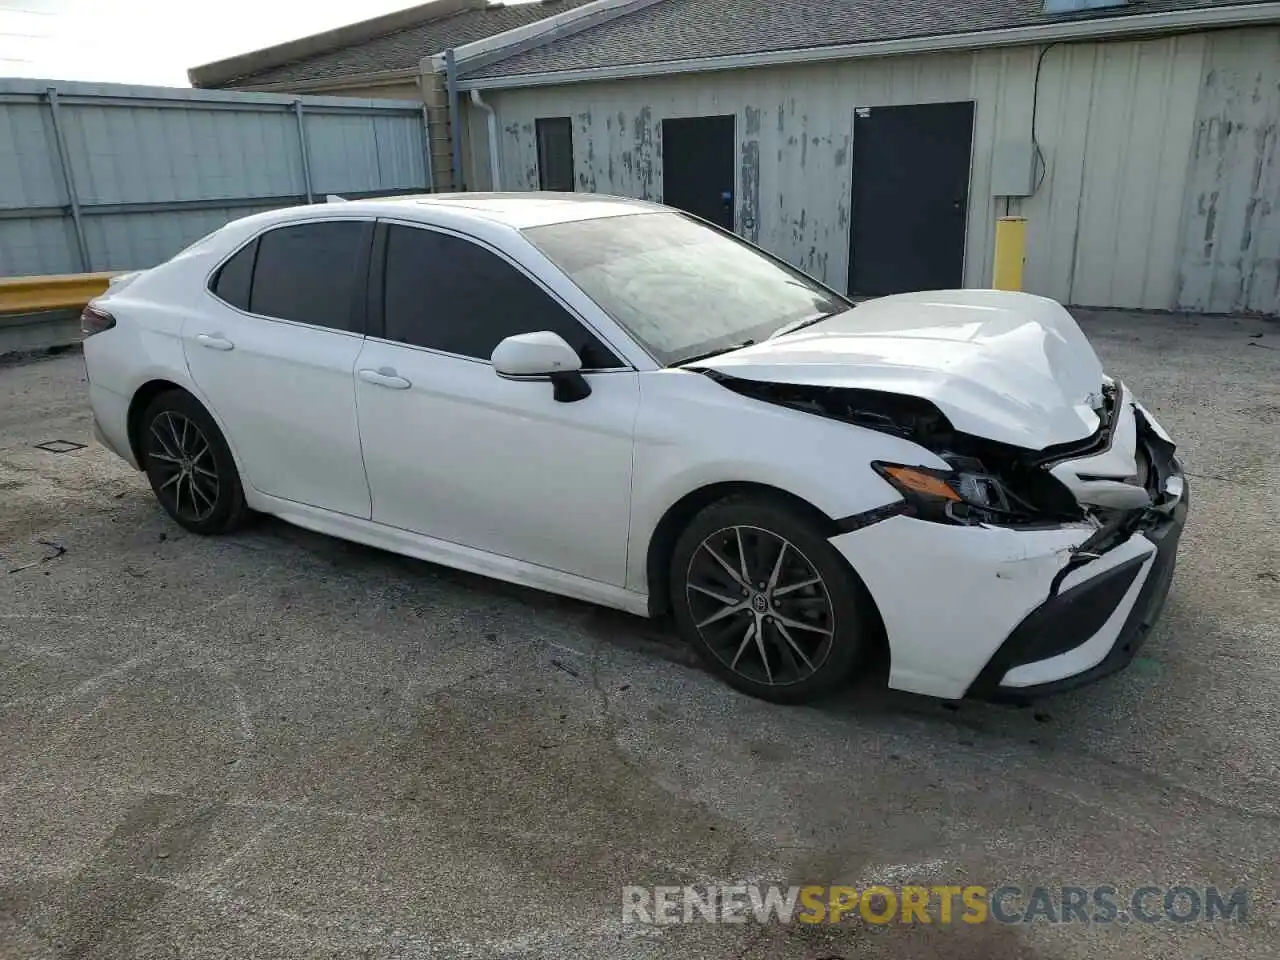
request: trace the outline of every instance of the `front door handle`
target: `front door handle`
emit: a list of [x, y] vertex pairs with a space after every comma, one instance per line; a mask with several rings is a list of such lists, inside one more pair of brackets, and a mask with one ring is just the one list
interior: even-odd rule
[[222, 351], [229, 351], [234, 349], [234, 344], [229, 340], [218, 335], [198, 334], [195, 339], [197, 343], [207, 348]]
[[412, 385], [409, 380], [398, 375], [393, 368], [384, 367], [377, 370], [369, 369], [360, 369], [358, 373], [361, 380], [371, 384], [391, 389], [401, 390], [407, 389]]

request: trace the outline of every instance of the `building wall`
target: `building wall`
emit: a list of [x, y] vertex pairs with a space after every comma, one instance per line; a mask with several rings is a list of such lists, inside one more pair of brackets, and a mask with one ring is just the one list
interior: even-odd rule
[[[994, 220], [1005, 212], [1005, 200], [991, 196], [991, 153], [998, 140], [1026, 140], [1031, 134], [1033, 103], [1037, 101], [1035, 127], [1047, 165], [1034, 197], [1010, 201], [1009, 212], [1030, 218], [1026, 288], [1073, 304], [1138, 308], [1280, 312], [1280, 290], [1276, 290], [1280, 240], [1280, 175], [1275, 156], [1280, 107], [1280, 28], [1258, 28], [1145, 41], [1053, 46], [1044, 56], [1038, 98], [1032, 99], [1039, 48], [1012, 48], [485, 92], [498, 112], [503, 189], [537, 189], [535, 118], [571, 116], [578, 190], [662, 199], [661, 120], [670, 117], [728, 114], [736, 116], [738, 231], [841, 290], [847, 285], [854, 112], [856, 108], [969, 99], [976, 104], [965, 274], [969, 287], [990, 284]], [[484, 117], [469, 111], [469, 187], [489, 185]]]
[[1243, 310], [1280, 314], [1280, 49], [1280, 30], [1251, 35], [1239, 32], [1214, 35], [1207, 51], [1188, 176], [1175, 301], [1189, 309], [1218, 311]]

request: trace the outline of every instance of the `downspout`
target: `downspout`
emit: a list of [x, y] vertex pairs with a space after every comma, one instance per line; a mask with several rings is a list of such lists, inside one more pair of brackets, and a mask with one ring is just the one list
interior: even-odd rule
[[479, 90], [473, 88], [470, 92], [472, 103], [477, 107], [485, 111], [487, 115], [488, 147], [491, 177], [491, 190], [496, 192], [501, 190], [500, 179], [500, 166], [498, 150], [499, 143], [496, 112], [492, 106], [483, 101]]
[[465, 190], [461, 154], [461, 115], [457, 84], [457, 71], [454, 50], [450, 48], [444, 52], [445, 61], [452, 161], [452, 178], [451, 189], [457, 191]]

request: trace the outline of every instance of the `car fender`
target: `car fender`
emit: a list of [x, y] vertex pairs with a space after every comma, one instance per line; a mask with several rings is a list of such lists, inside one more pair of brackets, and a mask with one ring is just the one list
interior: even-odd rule
[[[108, 294], [94, 301], [94, 305], [128, 321], [105, 333], [88, 338], [84, 343], [87, 365], [92, 371], [93, 385], [117, 395], [128, 405], [146, 384], [157, 381], [170, 382], [193, 395], [214, 420], [228, 445], [240, 474], [244, 475], [234, 441], [218, 413], [191, 376], [186, 358], [184, 326], [196, 318], [191, 310], [182, 308], [161, 308], [146, 300], [138, 299], [133, 284], [130, 289]], [[148, 272], [146, 279], [163, 269]]]
[[627, 588], [647, 593], [647, 556], [654, 533], [668, 511], [691, 493], [717, 484], [746, 483], [775, 488], [802, 500], [834, 521], [870, 511], [901, 499], [897, 492], [869, 467], [872, 461], [881, 460], [946, 468], [940, 457], [907, 439], [740, 395], [697, 373], [676, 368], [641, 375], [641, 403], [636, 422], [633, 496], [627, 568]]

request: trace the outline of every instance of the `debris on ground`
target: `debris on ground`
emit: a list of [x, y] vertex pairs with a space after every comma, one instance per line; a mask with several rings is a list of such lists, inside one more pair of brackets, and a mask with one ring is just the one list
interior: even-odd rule
[[551, 665], [577, 679], [580, 675], [577, 670], [556, 659], [550, 661]]
[[59, 558], [67, 553], [67, 549], [60, 541], [39, 539], [35, 543], [49, 548], [52, 552], [34, 561], [8, 570], [8, 574], [12, 575], [43, 564]]

